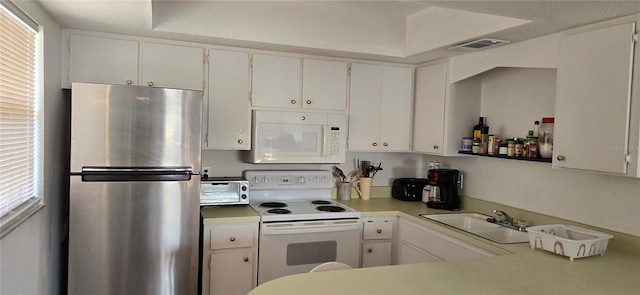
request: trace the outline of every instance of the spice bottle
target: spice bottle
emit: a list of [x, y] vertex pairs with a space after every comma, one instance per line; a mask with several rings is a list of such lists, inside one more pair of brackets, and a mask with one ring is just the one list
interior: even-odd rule
[[519, 139], [515, 139], [515, 157], [521, 157], [523, 156], [523, 152], [524, 142], [522, 139], [518, 138]]
[[529, 130], [527, 137], [525, 141], [525, 145], [524, 149], [523, 154], [524, 157], [533, 158], [537, 158], [538, 154], [538, 140], [536, 136], [535, 135], [534, 136], [535, 132], [534, 130]]
[[513, 139], [508, 139], [507, 142], [507, 156], [510, 157], [515, 157], [515, 140]]

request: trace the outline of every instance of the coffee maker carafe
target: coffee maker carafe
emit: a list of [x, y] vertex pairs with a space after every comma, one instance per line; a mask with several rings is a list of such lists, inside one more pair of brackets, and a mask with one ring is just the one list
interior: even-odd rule
[[430, 169], [427, 176], [428, 182], [428, 200], [426, 203], [427, 207], [436, 209], [455, 210], [460, 210], [460, 204], [458, 190], [459, 177], [460, 171], [453, 169]]

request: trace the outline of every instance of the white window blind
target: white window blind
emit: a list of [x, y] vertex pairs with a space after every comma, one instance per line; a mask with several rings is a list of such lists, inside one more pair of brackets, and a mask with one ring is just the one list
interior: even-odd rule
[[37, 73], [38, 53], [38, 34], [31, 25], [27, 25], [24, 20], [25, 15], [16, 16], [14, 12], [7, 10], [8, 3], [3, 1], [0, 6], [0, 217], [2, 221], [2, 235], [6, 234], [8, 224], [15, 224], [15, 220], [24, 217], [25, 205], [40, 199], [39, 182], [43, 181], [40, 172], [42, 137], [40, 136], [41, 104], [38, 98]]

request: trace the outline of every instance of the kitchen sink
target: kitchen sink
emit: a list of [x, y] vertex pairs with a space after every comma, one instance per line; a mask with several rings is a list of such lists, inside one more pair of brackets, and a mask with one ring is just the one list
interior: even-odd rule
[[421, 217], [441, 223], [464, 231], [492, 241], [498, 243], [504, 244], [519, 243], [524, 243], [529, 241], [528, 237], [528, 233], [505, 227], [495, 223], [489, 222], [486, 219], [491, 217], [489, 216], [477, 213], [459, 213], [455, 214], [420, 214]]

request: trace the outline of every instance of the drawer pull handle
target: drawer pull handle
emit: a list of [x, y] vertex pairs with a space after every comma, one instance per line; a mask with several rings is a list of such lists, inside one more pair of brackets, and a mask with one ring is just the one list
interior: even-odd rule
[[564, 161], [565, 160], [565, 156], [562, 155], [558, 155], [557, 158], [558, 161]]
[[230, 237], [230, 239], [228, 239], [232, 242], [235, 242], [236, 238], [234, 237]]
[[368, 253], [372, 253], [374, 251], [370, 248], [368, 248], [367, 251]]
[[312, 102], [311, 100], [307, 100], [306, 103], [310, 105]]
[[383, 146], [387, 147], [388, 145], [389, 147], [389, 144], [385, 142], [384, 144], [383, 142]]
[[244, 257], [243, 261], [246, 262], [250, 261], [249, 260], [249, 258], [248, 257]]
[[296, 100], [293, 99], [289, 102], [292, 104], [296, 104]]
[[372, 146], [376, 147], [378, 145], [377, 142], [373, 142], [372, 145]]
[[376, 232], [380, 234], [381, 232], [382, 234], [382, 229], [377, 229], [377, 231]]
[[243, 140], [242, 139], [238, 139], [237, 142], [239, 144], [243, 144]]
[[435, 150], [439, 149], [439, 146], [438, 145], [434, 145], [433, 148], [433, 149], [437, 149]]
[[126, 85], [131, 85], [132, 84], [132, 80], [126, 80]]
[[155, 84], [151, 81], [150, 80], [147, 84], [149, 85], [147, 86], [152, 86]]

